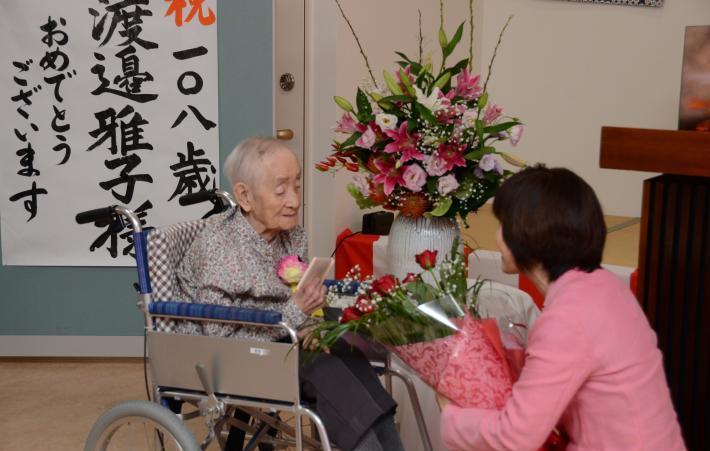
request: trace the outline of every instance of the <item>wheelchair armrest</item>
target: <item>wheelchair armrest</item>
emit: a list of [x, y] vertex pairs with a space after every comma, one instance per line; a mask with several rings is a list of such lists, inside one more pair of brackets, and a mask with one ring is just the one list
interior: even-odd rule
[[282, 314], [278, 312], [263, 310], [222, 306], [210, 304], [189, 303], [170, 301], [160, 301], [150, 303], [149, 308], [149, 312], [154, 315], [159, 316], [181, 317], [187, 319], [211, 319], [225, 321], [232, 321], [268, 325], [279, 325], [282, 321]]

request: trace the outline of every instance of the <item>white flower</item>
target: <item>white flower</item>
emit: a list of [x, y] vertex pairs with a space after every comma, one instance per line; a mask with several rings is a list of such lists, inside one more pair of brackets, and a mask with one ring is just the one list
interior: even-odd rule
[[463, 113], [462, 118], [462, 124], [465, 128], [470, 129], [475, 129], [478, 112], [476, 109], [468, 109]]
[[427, 97], [421, 90], [418, 86], [414, 86], [417, 102], [424, 106], [432, 112], [436, 112], [438, 110], [442, 108], [441, 101], [439, 97], [439, 93], [440, 91], [438, 87], [435, 87], [431, 94]]
[[487, 154], [483, 156], [479, 162], [478, 167], [482, 170], [486, 172], [490, 171], [496, 167], [496, 161], [494, 156], [490, 154]]
[[509, 132], [510, 141], [513, 146], [517, 145], [522, 135], [524, 129], [522, 124], [518, 124], [511, 128]]
[[436, 136], [427, 135], [423, 137], [421, 142], [423, 146], [431, 146], [435, 144], [439, 141], [440, 137]]
[[353, 176], [353, 180], [354, 184], [358, 190], [364, 197], [368, 197], [370, 194], [369, 181], [368, 177], [361, 174], [357, 174]]
[[455, 190], [460, 186], [453, 174], [450, 174], [439, 178], [437, 184], [437, 189], [441, 195], [446, 195]]
[[397, 116], [390, 114], [385, 113], [381, 113], [376, 115], [375, 120], [376, 124], [383, 130], [392, 130], [397, 128]]

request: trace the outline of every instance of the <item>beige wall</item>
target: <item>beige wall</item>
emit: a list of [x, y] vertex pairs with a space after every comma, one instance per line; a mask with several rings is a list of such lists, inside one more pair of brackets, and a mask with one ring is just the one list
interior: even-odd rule
[[[684, 26], [710, 23], [710, 0], [668, 0], [663, 8], [645, 8], [568, 2], [560, 0], [476, 0], [476, 66], [485, 68], [495, 45], [499, 30], [509, 14], [515, 14], [499, 52], [489, 90], [493, 100], [524, 121], [527, 127], [524, 137], [515, 152], [527, 161], [570, 167], [586, 179], [597, 192], [607, 213], [634, 216], [640, 213], [641, 182], [648, 174], [598, 169], [600, 126], [605, 125], [676, 129]], [[311, 69], [315, 77], [311, 113], [314, 160], [327, 154], [329, 142], [334, 136], [330, 130], [339, 114], [329, 102], [334, 93], [353, 100], [356, 86], [368, 79], [361, 57], [347, 27], [330, 0], [312, 0], [311, 18], [316, 26], [311, 37]], [[427, 50], [437, 51], [436, 34], [439, 19], [438, 2], [431, 0], [342, 0], [343, 5], [357, 31], [379, 81], [383, 68], [393, 69], [393, 50], [402, 50], [411, 55], [417, 54], [417, 8], [422, 9]], [[311, 184], [311, 221], [309, 226], [313, 251], [330, 253], [336, 232], [348, 227], [359, 231], [361, 213], [344, 190], [349, 174], [335, 176], [315, 174]], [[450, 32], [468, 15], [468, 0], [446, 0], [446, 29]]]

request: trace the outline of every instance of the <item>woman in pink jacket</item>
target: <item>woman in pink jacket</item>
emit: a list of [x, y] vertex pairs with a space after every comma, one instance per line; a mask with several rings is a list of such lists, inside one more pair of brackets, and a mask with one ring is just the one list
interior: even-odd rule
[[520, 171], [504, 183], [495, 198], [493, 210], [501, 225], [496, 234], [504, 272], [515, 273], [521, 271], [532, 280], [545, 296], [544, 309], [529, 334], [525, 365], [508, 401], [502, 411], [462, 408], [440, 397], [442, 407], [441, 428], [443, 441], [450, 450], [535, 450], [541, 446], [552, 429], [559, 424], [569, 439], [568, 451], [589, 450], [624, 450], [673, 451], [685, 448], [665, 377], [662, 360], [655, 334], [633, 294], [618, 278], [600, 267], [606, 232], [601, 207], [591, 187], [568, 169], [537, 166]]

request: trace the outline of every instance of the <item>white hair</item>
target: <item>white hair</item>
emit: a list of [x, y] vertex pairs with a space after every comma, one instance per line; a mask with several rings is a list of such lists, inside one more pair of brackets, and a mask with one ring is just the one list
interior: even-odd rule
[[291, 150], [277, 139], [266, 137], [252, 137], [244, 140], [237, 145], [228, 156], [225, 161], [223, 170], [232, 187], [237, 183], [241, 182], [251, 186], [255, 179], [255, 176], [261, 172], [257, 163], [265, 156], [280, 148]]

